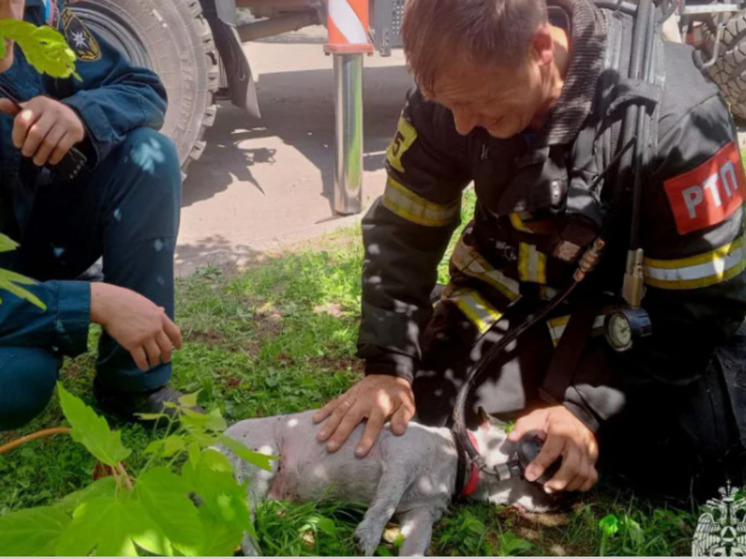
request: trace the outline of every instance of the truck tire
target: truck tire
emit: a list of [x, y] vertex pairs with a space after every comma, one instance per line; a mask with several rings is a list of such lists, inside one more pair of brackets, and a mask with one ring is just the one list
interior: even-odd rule
[[[719, 45], [717, 62], [707, 70], [711, 79], [717, 84], [730, 104], [731, 113], [741, 120], [746, 120], [746, 10], [742, 10], [728, 19]], [[708, 59], [714, 50], [715, 30], [714, 25], [703, 25], [705, 48]]]
[[161, 78], [167, 91], [169, 104], [162, 133], [174, 140], [184, 172], [189, 164], [200, 157], [206, 145], [203, 139], [206, 129], [214, 123], [217, 108], [213, 98], [219, 84], [218, 56], [210, 29], [203, 16], [199, 0], [82, 0], [72, 5], [76, 15], [93, 31], [120, 49], [133, 64], [153, 69]]

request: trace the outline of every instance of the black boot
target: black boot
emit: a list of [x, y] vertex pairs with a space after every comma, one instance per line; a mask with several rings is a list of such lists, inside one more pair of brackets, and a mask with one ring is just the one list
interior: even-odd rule
[[[107, 387], [95, 378], [93, 385], [94, 406], [97, 411], [113, 419], [130, 423], [138, 423], [146, 425], [153, 425], [155, 421], [142, 419], [136, 414], [153, 414], [162, 413], [174, 419], [177, 415], [176, 410], [163, 404], [170, 402], [178, 405], [178, 399], [185, 394], [166, 385], [146, 392], [127, 392], [117, 391]], [[200, 413], [206, 413], [200, 406], [189, 408]], [[166, 418], [161, 418], [158, 424], [164, 426], [168, 424]]]

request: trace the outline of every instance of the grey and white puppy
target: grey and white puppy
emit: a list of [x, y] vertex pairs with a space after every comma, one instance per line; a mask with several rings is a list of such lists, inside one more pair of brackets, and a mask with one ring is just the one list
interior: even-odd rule
[[[454, 497], [458, 497], [462, 490], [456, 483], [459, 464], [457, 449], [452, 432], [446, 428], [434, 428], [411, 422], [405, 434], [398, 437], [385, 428], [367, 457], [360, 460], [353, 452], [362, 435], [363, 425], [357, 427], [346, 444], [337, 453], [328, 453], [324, 444], [316, 440], [321, 426], [312, 422], [313, 410], [297, 414], [245, 420], [232, 425], [225, 433], [255, 451], [281, 457], [273, 463], [272, 471], [265, 471], [252, 466], [225, 449], [221, 449], [232, 461], [239, 481], [249, 481], [249, 498], [252, 504], [266, 498], [290, 501], [315, 501], [323, 499], [335, 499], [369, 503], [369, 508], [354, 534], [362, 554], [372, 555], [379, 545], [385, 526], [394, 515], [398, 517], [405, 540], [399, 552], [403, 555], [424, 555], [429, 548], [433, 524], [442, 517]], [[536, 485], [517, 479], [501, 482], [495, 477], [482, 474], [471, 482], [476, 488], [470, 499], [503, 505], [515, 505], [529, 511], [543, 512], [555, 508], [555, 500]], [[514, 443], [509, 441], [502, 425], [497, 422], [485, 422], [473, 434], [480, 452], [490, 466], [506, 463], [514, 450]], [[248, 535], [242, 544], [244, 555], [259, 554]]]

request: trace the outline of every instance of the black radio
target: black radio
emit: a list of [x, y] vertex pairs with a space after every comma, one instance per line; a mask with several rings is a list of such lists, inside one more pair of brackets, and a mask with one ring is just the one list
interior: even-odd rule
[[[65, 181], [73, 181], [81, 176], [81, 175], [87, 168], [88, 160], [84, 153], [75, 147], [72, 147], [59, 163], [55, 165], [47, 164], [46, 167], [57, 177]], [[9, 100], [19, 111], [23, 110], [19, 100], [15, 96], [6, 86], [0, 83], [0, 96]]]

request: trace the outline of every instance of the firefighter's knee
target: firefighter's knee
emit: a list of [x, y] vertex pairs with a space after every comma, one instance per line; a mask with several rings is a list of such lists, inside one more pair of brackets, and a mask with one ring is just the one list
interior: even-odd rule
[[13, 347], [0, 347], [0, 431], [14, 429], [22, 426], [42, 412], [51, 398], [61, 364], [61, 359], [50, 352], [39, 348]]

